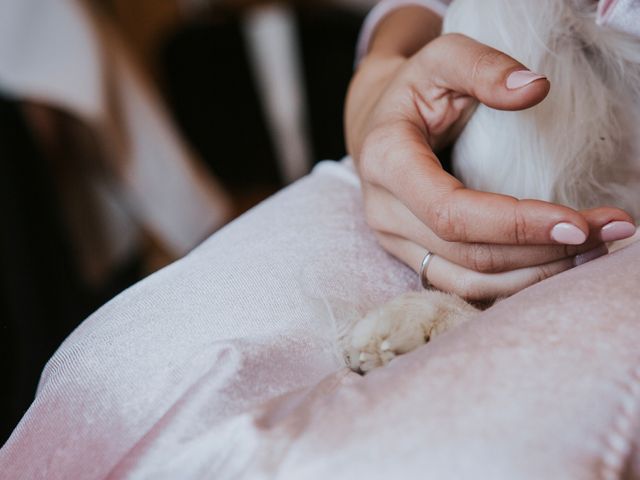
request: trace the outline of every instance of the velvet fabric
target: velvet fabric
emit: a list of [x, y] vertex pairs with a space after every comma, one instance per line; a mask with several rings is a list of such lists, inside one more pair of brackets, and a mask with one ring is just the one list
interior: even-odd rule
[[420, 288], [415, 273], [382, 251], [364, 222], [358, 180], [350, 162], [322, 162], [313, 173], [257, 207], [217, 233], [188, 256], [130, 288], [91, 316], [68, 338], [46, 366], [33, 404], [0, 452], [0, 478], [59, 479], [145, 478], [288, 479], [396, 478], [587, 479], [640, 478], [640, 317], [640, 243], [631, 246], [538, 284], [496, 305], [474, 320], [363, 378], [344, 367], [335, 334], [357, 315], [409, 289]]

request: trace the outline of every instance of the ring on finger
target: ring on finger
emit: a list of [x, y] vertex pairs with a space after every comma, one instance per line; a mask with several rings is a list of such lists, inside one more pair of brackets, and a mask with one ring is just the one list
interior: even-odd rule
[[422, 287], [425, 289], [429, 289], [433, 288], [432, 284], [428, 281], [428, 268], [430, 263], [435, 255], [431, 251], [427, 251], [421, 263], [419, 271], [419, 277], [421, 281]]

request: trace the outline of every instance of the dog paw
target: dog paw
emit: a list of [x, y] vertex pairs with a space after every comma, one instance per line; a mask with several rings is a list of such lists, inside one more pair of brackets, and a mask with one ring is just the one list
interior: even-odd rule
[[363, 373], [385, 365], [398, 355], [408, 352], [427, 342], [429, 338], [425, 334], [421, 324], [430, 320], [423, 317], [422, 322], [410, 321], [402, 304], [396, 301], [385, 305], [380, 308], [369, 313], [357, 323], [351, 333], [346, 354], [349, 367]]
[[353, 347], [347, 351], [347, 363], [350, 368], [361, 373], [365, 373], [376, 368], [384, 366], [399, 354], [391, 348], [391, 342], [385, 339], [378, 343], [369, 341], [369, 345], [362, 348]]
[[403, 295], [371, 312], [357, 322], [346, 340], [345, 357], [347, 364], [351, 369], [364, 373], [387, 364], [397, 356], [409, 352], [426, 343], [435, 335], [439, 334], [456, 325], [465, 321], [477, 310], [458, 297], [440, 292], [413, 292]]

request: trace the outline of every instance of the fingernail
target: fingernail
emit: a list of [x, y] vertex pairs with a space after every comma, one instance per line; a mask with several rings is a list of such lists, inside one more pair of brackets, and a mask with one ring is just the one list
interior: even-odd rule
[[628, 238], [634, 235], [636, 231], [636, 226], [630, 222], [622, 221], [614, 221], [602, 227], [600, 234], [602, 241], [606, 242], [610, 242], [624, 239]]
[[507, 77], [506, 84], [507, 88], [512, 90], [521, 88], [534, 82], [541, 79], [546, 79], [546, 76], [532, 72], [528, 70], [522, 70], [513, 72]]
[[582, 254], [580, 254], [574, 257], [574, 265], [579, 266], [589, 262], [604, 255], [608, 254], [608, 248], [604, 244]]
[[560, 223], [555, 225], [551, 231], [551, 238], [555, 241], [561, 244], [574, 245], [579, 245], [584, 243], [587, 239], [587, 235], [574, 225], [567, 223]]

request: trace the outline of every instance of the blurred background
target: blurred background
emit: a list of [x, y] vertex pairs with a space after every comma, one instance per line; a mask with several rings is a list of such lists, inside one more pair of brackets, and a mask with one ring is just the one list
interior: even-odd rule
[[180, 257], [226, 223], [287, 184], [306, 174], [317, 160], [341, 158], [345, 153], [342, 129], [343, 102], [353, 65], [355, 42], [361, 22], [374, 0], [301, 1], [281, 3], [241, 0], [1, 0], [0, 5], [0, 241], [0, 361], [3, 371], [0, 387], [0, 446], [6, 439], [32, 401], [41, 370], [65, 337], [89, 314], [126, 287]]

